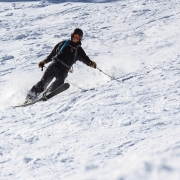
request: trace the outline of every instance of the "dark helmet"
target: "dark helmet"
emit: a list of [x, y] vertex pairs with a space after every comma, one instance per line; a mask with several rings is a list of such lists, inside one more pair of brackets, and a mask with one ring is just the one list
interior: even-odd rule
[[73, 34], [77, 34], [82, 37], [83, 37], [83, 31], [81, 29], [77, 28], [76, 29], [75, 28], [71, 34], [71, 38], [75, 35]]

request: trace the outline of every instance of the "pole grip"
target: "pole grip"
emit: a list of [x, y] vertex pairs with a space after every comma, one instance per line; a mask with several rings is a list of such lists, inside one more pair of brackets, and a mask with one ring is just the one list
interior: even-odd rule
[[46, 68], [44, 65], [41, 69], [42, 72], [44, 67], [45, 68]]

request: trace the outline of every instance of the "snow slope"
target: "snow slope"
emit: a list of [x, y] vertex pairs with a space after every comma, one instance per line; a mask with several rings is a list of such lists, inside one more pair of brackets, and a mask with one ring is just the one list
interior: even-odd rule
[[[116, 1], [100, 3], [93, 1], [67, 2], [55, 1], [17, 2], [8, 1], [0, 3], [0, 78], [0, 95], [1, 99], [0, 106], [0, 174], [2, 180], [17, 179], [30, 179], [34, 180], [65, 179], [121, 180], [126, 179], [130, 180], [159, 179], [180, 180], [180, 142], [179, 138], [180, 112], [179, 97], [180, 93], [179, 72], [180, 67], [179, 44], [180, 5], [179, 1], [154, 0], [150, 1], [140, 1]], [[46, 102], [23, 108], [12, 108], [12, 106], [22, 103], [27, 92], [41, 77], [43, 73], [37, 67], [37, 63], [46, 57], [59, 41], [69, 38], [70, 32], [76, 27], [80, 27], [84, 30], [83, 47], [92, 60], [97, 61], [98, 67], [110, 75], [119, 79], [112, 81], [106, 76], [97, 70], [90, 68], [79, 62], [74, 65], [74, 74], [69, 74], [67, 80], [73, 84], [69, 90]], [[82, 92], [78, 87], [89, 90]]]

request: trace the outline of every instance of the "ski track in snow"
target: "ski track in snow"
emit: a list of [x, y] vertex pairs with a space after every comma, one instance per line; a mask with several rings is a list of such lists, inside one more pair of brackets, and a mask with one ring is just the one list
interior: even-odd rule
[[[179, 71], [180, 67], [179, 44], [180, 37], [179, 33], [180, 11], [180, 5], [179, 0], [167, 1], [154, 0], [150, 1], [124, 1], [97, 3], [88, 1], [56, 3], [46, 1], [26, 2], [0, 2], [0, 13], [0, 94], [1, 98], [0, 109], [0, 179], [6, 180], [13, 179], [44, 179], [61, 179], [126, 180], [153, 180], [165, 179], [170, 180], [180, 180], [180, 173], [179, 157], [180, 151], [179, 129], [180, 121], [180, 105], [179, 101], [180, 89]], [[75, 72], [69, 75], [67, 80], [88, 91], [83, 91], [72, 85], [69, 90], [45, 102], [40, 102], [24, 108], [12, 108], [12, 106], [22, 103], [27, 92], [41, 77], [42, 73], [37, 67], [37, 63], [48, 55], [52, 49], [59, 41], [69, 38], [70, 32], [76, 27], [81, 27], [84, 31], [83, 46], [90, 58], [97, 62], [99, 68], [118, 79], [112, 81], [97, 70], [87, 67], [79, 62], [74, 66]]]

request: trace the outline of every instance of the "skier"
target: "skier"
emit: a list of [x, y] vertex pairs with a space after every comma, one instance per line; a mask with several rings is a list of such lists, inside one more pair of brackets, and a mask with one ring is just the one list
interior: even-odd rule
[[[43, 69], [44, 65], [52, 61], [52, 62], [47, 68], [44, 74], [39, 82], [31, 88], [27, 95], [25, 102], [26, 103], [30, 102], [34, 100], [38, 97], [38, 95], [44, 91], [45, 91], [44, 94], [52, 92], [52, 91], [63, 84], [68, 73], [71, 69], [72, 65], [78, 60], [93, 68], [96, 68], [96, 63], [90, 60], [81, 46], [81, 41], [83, 36], [83, 32], [80, 28], [75, 28], [71, 34], [71, 39], [66, 41], [62, 41], [57, 44], [52, 51], [47, 57], [46, 59], [40, 62], [39, 62], [38, 66]], [[47, 88], [48, 84], [49, 85], [53, 78], [55, 78], [55, 81]]]

